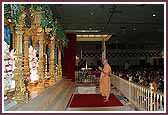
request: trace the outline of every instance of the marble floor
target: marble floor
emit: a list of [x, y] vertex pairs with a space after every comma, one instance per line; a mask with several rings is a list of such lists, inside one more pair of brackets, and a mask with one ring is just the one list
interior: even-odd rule
[[5, 111], [56, 111], [54, 112], [59, 111], [135, 111], [134, 107], [128, 103], [128, 102], [121, 93], [120, 91], [113, 87], [111, 89], [111, 93], [113, 93], [120, 101], [124, 106], [120, 107], [99, 107], [81, 108], [66, 108], [72, 94], [77, 93], [92, 94], [99, 93], [99, 88], [93, 85], [87, 85], [81, 86], [83, 85], [77, 85], [73, 82], [71, 80], [67, 80], [63, 79], [65, 80], [57, 81], [55, 84], [55, 85], [48, 87], [44, 89], [39, 89], [34, 86], [30, 86], [29, 89], [31, 93], [29, 103], [23, 104], [16, 104], [16, 102], [8, 100], [8, 104], [6, 101], [5, 107]]
[[[40, 89], [35, 86], [31, 86], [30, 89], [30, 95], [29, 102], [24, 104], [16, 104], [16, 102], [11, 100], [6, 100], [4, 103], [4, 111], [45, 111], [49, 110], [56, 111], [64, 111], [68, 102], [70, 97], [74, 91], [75, 87], [74, 83], [69, 80], [59, 80], [61, 81], [57, 81], [53, 86], [45, 87], [47, 88]], [[55, 104], [57, 105], [54, 105]]]

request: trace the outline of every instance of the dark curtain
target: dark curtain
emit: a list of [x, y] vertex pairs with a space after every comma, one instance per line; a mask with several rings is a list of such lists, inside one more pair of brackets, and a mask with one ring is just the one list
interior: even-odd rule
[[73, 82], [75, 79], [75, 64], [76, 48], [76, 35], [74, 34], [67, 34], [67, 37], [69, 41], [68, 43], [68, 47], [64, 49], [63, 65], [63, 76], [68, 79], [72, 79]]

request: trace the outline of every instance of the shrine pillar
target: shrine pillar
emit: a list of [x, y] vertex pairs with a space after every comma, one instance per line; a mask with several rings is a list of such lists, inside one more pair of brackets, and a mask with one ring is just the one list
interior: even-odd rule
[[24, 73], [26, 76], [30, 76], [30, 72], [29, 63], [29, 50], [28, 46], [29, 38], [29, 33], [28, 29], [25, 30], [24, 39]]
[[49, 66], [50, 80], [50, 84], [54, 84], [55, 82], [55, 70], [54, 57], [55, 41], [55, 40], [54, 36], [50, 38], [50, 61]]
[[24, 83], [24, 78], [23, 69], [22, 64], [23, 66], [22, 50], [22, 36], [24, 32], [23, 30], [24, 24], [23, 22], [25, 17], [25, 14], [21, 13], [20, 17], [19, 18], [19, 22], [20, 23], [16, 24], [15, 32], [16, 32], [16, 58], [15, 65], [16, 63], [15, 68], [13, 75], [14, 74], [13, 80], [14, 78], [15, 82], [15, 92], [14, 97], [13, 99], [18, 103], [24, 103], [25, 101], [25, 91], [26, 89]]
[[37, 33], [37, 35], [39, 39], [39, 54], [38, 69], [39, 80], [38, 87], [40, 88], [44, 88], [45, 84], [44, 83], [45, 72], [44, 67], [44, 55], [43, 57], [44, 53], [43, 47], [44, 49], [43, 45], [44, 47], [44, 39], [43, 41], [44, 33], [43, 29], [41, 33]]
[[58, 72], [57, 71], [58, 75], [57, 79], [60, 80], [62, 79], [62, 70], [61, 59], [61, 55], [62, 45], [59, 45], [58, 48], [58, 68], [57, 66]]
[[45, 75], [44, 64], [45, 66], [44, 61], [44, 31], [41, 26], [41, 16], [42, 18], [41, 14], [42, 16], [41, 12], [36, 12], [35, 15], [35, 22], [37, 29], [37, 38], [39, 41], [39, 56], [38, 67], [38, 71], [39, 79], [38, 88], [44, 88], [45, 84], [43, 83], [45, 83], [44, 80]]

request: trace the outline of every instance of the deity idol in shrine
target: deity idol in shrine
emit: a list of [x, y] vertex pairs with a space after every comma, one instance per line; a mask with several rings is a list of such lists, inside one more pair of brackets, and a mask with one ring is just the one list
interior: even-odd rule
[[4, 88], [5, 92], [6, 92], [11, 89], [14, 88], [15, 88], [15, 82], [16, 81], [12, 80], [14, 68], [15, 65], [14, 64], [15, 60], [14, 62], [14, 56], [11, 54], [15, 52], [14, 51], [13, 49], [10, 53], [9, 49], [9, 45], [5, 42], [4, 43], [4, 67], [5, 65], [4, 70], [4, 86], [5, 84]]
[[37, 71], [38, 65], [38, 58], [36, 56], [36, 52], [38, 52], [34, 49], [32, 48], [34, 47], [30, 46], [29, 51], [29, 60], [30, 72], [30, 76], [31, 82], [29, 83], [34, 83], [38, 82], [39, 77], [38, 74], [38, 69]]

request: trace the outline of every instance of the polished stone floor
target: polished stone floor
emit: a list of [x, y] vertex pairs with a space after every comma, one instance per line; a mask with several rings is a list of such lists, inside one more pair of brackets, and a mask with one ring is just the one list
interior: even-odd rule
[[71, 82], [71, 80], [62, 80], [56, 82], [55, 85], [51, 86], [48, 87], [44, 89], [40, 89], [35, 86], [30, 86], [29, 89], [31, 93], [30, 94], [30, 99], [28, 103], [24, 104], [16, 104], [16, 102], [8, 100], [6, 102], [4, 106], [5, 111], [56, 111], [54, 112], [59, 111], [135, 111], [135, 110], [132, 105], [129, 104], [121, 93], [120, 91], [113, 87], [111, 89], [111, 93], [113, 93], [120, 101], [124, 106], [120, 107], [99, 107], [81, 108], [66, 108], [67, 105], [71, 96], [73, 93], [92, 94], [99, 93], [99, 88], [95, 86], [89, 86], [83, 85], [85, 86], [80, 85], [80, 86], [75, 84], [74, 82]]

